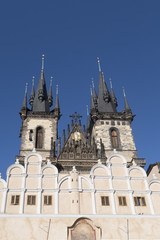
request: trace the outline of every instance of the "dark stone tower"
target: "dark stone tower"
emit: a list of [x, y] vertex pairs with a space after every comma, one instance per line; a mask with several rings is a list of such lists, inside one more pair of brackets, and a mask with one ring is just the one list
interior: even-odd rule
[[[95, 143], [98, 149], [100, 149], [103, 142], [105, 152], [105, 156], [107, 157], [114, 152], [121, 153], [125, 156], [129, 163], [134, 160], [138, 162], [137, 153], [133, 136], [132, 132], [131, 123], [134, 117], [127, 101], [126, 96], [124, 92], [125, 108], [123, 111], [119, 112], [117, 110], [117, 100], [111, 84], [111, 91], [109, 91], [102, 72], [99, 59], [98, 58], [99, 74], [99, 83], [98, 96], [93, 84], [93, 92], [91, 92], [90, 122], [87, 118], [87, 130], [88, 138], [90, 138], [91, 143]], [[144, 164], [139, 164], [142, 165]]]

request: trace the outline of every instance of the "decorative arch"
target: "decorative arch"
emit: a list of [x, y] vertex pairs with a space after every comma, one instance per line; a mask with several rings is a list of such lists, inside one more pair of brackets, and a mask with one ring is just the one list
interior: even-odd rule
[[119, 130], [117, 128], [113, 127], [112, 126], [109, 130], [110, 135], [111, 145], [113, 149], [121, 149], [121, 145], [120, 138]]
[[128, 169], [128, 173], [130, 176], [130, 172], [135, 169], [142, 172], [143, 176], [141, 177], [147, 177], [146, 173], [144, 169], [138, 166], [132, 166]]
[[[5, 180], [4, 179], [0, 179], [0, 186], [2, 186], [2, 184], [4, 188], [7, 188], [7, 184]], [[2, 187], [0, 187], [0, 188], [1, 188]]]
[[[160, 191], [160, 180], [158, 179], [154, 179], [150, 181], [148, 185], [149, 185], [149, 189], [152, 191], [156, 191], [154, 192], [159, 191]], [[158, 186], [158, 187], [157, 188], [157, 186]], [[157, 189], [158, 189], [158, 190], [157, 191]]]
[[58, 171], [57, 167], [52, 164], [47, 164], [43, 166], [41, 170], [43, 172], [41, 172], [43, 175], [44, 170], [48, 168], [50, 168], [54, 170], [56, 176], [57, 174], [58, 176]]
[[68, 227], [68, 240], [86, 239], [89, 240], [100, 240], [101, 234], [101, 229], [93, 224], [93, 223], [90, 219], [86, 218], [78, 218], [71, 227]]
[[7, 172], [6, 171], [7, 177], [9, 175], [12, 169], [16, 168], [20, 168], [22, 171], [22, 173], [25, 173], [25, 168], [20, 164], [12, 164], [12, 165], [8, 167]]
[[109, 170], [105, 165], [101, 164], [97, 164], [93, 166], [90, 172], [90, 176], [93, 176], [94, 174], [95, 169], [99, 168], [103, 168], [105, 171], [106, 169], [107, 175], [110, 175], [110, 171]]
[[79, 184], [79, 188], [82, 189], [83, 189], [82, 182], [82, 180], [85, 180], [88, 184], [91, 190], [92, 188], [93, 190], [93, 185], [89, 180], [87, 177], [80, 175], [79, 178], [80, 179]]
[[106, 164], [110, 163], [111, 159], [114, 157], [118, 157], [122, 159], [123, 163], [124, 164], [128, 163], [127, 162], [124, 156], [120, 154], [116, 153], [112, 153], [114, 154], [111, 154], [108, 158], [106, 162]]
[[64, 181], [68, 180], [69, 181], [68, 184], [69, 184], [68, 188], [70, 188], [70, 183], [69, 179], [70, 181], [70, 176], [68, 175], [64, 177], [58, 182], [58, 188], [60, 189], [61, 186]]
[[39, 125], [36, 129], [36, 135], [35, 148], [39, 149], [43, 148], [44, 132], [43, 128], [40, 126]]
[[27, 164], [28, 162], [29, 157], [33, 156], [37, 156], [39, 160], [39, 163], [42, 163], [42, 156], [39, 154], [35, 152], [32, 152], [26, 156], [24, 160], [24, 163]]

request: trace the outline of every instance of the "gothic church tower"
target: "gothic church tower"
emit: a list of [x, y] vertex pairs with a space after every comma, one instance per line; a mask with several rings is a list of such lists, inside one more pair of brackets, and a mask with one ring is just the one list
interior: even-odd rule
[[20, 156], [17, 156], [22, 164], [25, 156], [31, 151], [35, 151], [41, 155], [44, 163], [49, 157], [53, 159], [56, 155], [56, 151], [57, 131], [58, 121], [60, 117], [60, 111], [58, 95], [58, 88], [56, 94], [55, 109], [50, 109], [53, 104], [52, 89], [52, 78], [51, 81], [50, 87], [48, 95], [47, 92], [45, 79], [44, 72], [44, 56], [42, 56], [42, 66], [41, 73], [38, 85], [36, 92], [35, 93], [34, 86], [34, 78], [31, 93], [29, 100], [31, 106], [31, 110], [27, 106], [27, 89], [26, 89], [24, 98], [20, 114], [22, 120], [22, 124], [20, 133], [21, 141]]
[[126, 95], [124, 91], [125, 109], [119, 113], [117, 110], [117, 100], [114, 93], [111, 82], [111, 91], [109, 92], [107, 85], [105, 82], [103, 73], [101, 70], [100, 62], [98, 58], [99, 74], [99, 81], [98, 96], [93, 83], [93, 91], [91, 95], [90, 120], [88, 117], [87, 129], [88, 137], [92, 143], [95, 142], [100, 150], [101, 143], [102, 145], [103, 143], [106, 157], [107, 157], [115, 151], [124, 155], [129, 163], [137, 160], [137, 153], [133, 136], [132, 132], [131, 123], [134, 117], [127, 101]]

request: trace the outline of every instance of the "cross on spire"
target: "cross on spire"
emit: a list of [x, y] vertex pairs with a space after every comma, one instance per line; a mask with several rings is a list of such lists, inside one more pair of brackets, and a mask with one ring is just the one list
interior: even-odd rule
[[77, 123], [77, 117], [78, 119], [82, 118], [82, 116], [78, 114], [77, 116], [77, 112], [74, 112], [76, 113], [69, 116], [72, 117], [74, 120], [75, 118], [75, 123]]

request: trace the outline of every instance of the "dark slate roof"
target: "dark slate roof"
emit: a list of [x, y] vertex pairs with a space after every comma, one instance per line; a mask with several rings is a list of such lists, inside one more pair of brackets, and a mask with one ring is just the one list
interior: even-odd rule
[[47, 93], [45, 78], [43, 69], [42, 68], [41, 73], [38, 85], [35, 96], [33, 104], [33, 112], [49, 112], [50, 108], [49, 110], [49, 105]]
[[153, 167], [157, 165], [159, 171], [160, 173], [160, 162], [157, 162], [153, 164], [150, 164], [146, 172], [147, 172], [147, 177], [149, 175]]
[[98, 98], [98, 111], [101, 112], [117, 112], [116, 109], [116, 108], [111, 100], [110, 94], [106, 84], [104, 80], [104, 76], [103, 76], [102, 72], [99, 72], [99, 81]]
[[112, 87], [112, 83], [110, 79], [111, 87], [111, 97], [112, 101], [115, 105], [116, 108], [118, 105], [116, 97], [114, 91]]
[[124, 96], [125, 106], [125, 110], [127, 111], [131, 111], [131, 109], [128, 103], [125, 92], [124, 87], [123, 89]]

